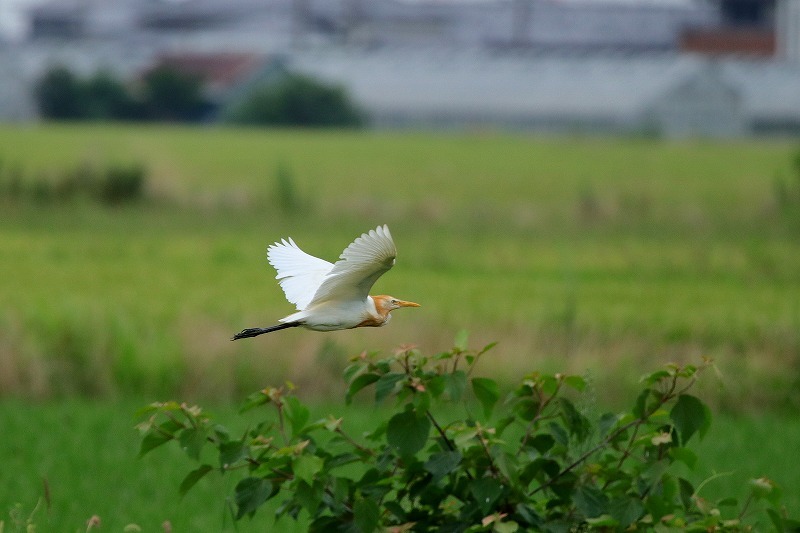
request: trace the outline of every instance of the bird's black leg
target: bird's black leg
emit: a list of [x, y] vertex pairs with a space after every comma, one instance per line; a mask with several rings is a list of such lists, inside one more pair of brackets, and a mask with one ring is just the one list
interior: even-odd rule
[[247, 328], [236, 334], [230, 340], [236, 340], [244, 338], [254, 337], [263, 334], [288, 328], [300, 326], [300, 322], [293, 322], [289, 323], [284, 323], [264, 328]]

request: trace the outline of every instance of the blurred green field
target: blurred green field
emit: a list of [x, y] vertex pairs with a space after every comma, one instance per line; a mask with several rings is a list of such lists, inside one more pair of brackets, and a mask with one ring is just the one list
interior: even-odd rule
[[[147, 197], [136, 205], [109, 207], [87, 202], [0, 202], [0, 394], [27, 397], [166, 395], [227, 401], [267, 384], [290, 379], [318, 398], [340, 393], [338, 378], [347, 356], [366, 350], [390, 350], [400, 343], [413, 343], [430, 352], [446, 349], [456, 331], [467, 328], [475, 345], [499, 341], [485, 372], [509, 380], [535, 368], [585, 373], [595, 382], [601, 400], [612, 403], [634, 385], [638, 375], [671, 360], [694, 361], [706, 355], [716, 359], [722, 377], [708, 386], [709, 401], [737, 412], [800, 406], [800, 205], [781, 205], [777, 181], [794, 186], [791, 163], [798, 146], [787, 141], [671, 142], [638, 139], [546, 138], [477, 132], [457, 135], [90, 125], [0, 127], [0, 162], [27, 177], [45, 178], [81, 164], [142, 163], [148, 170]], [[232, 344], [229, 336], [243, 327], [266, 325], [291, 312], [264, 257], [267, 244], [290, 235], [308, 252], [333, 260], [355, 236], [381, 223], [389, 223], [400, 251], [396, 268], [378, 282], [375, 290], [420, 302], [423, 308], [398, 311], [390, 327], [320, 334], [297, 329]]]

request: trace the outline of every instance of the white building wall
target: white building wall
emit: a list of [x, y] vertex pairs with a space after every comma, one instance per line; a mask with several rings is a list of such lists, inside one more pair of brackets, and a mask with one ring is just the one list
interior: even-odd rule
[[779, 57], [791, 62], [800, 63], [800, 0], [778, 0], [776, 15], [776, 37]]

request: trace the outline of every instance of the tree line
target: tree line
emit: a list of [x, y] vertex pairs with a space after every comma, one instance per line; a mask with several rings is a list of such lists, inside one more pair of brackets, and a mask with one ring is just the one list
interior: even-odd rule
[[287, 73], [275, 82], [255, 87], [240, 102], [220, 113], [219, 104], [211, 100], [205, 93], [204, 81], [199, 77], [182, 72], [172, 67], [162, 66], [149, 71], [133, 83], [127, 83], [105, 70], [99, 70], [88, 76], [80, 76], [63, 66], [49, 68], [37, 81], [34, 90], [36, 103], [41, 117], [50, 120], [72, 120], [190, 122], [213, 121], [259, 125], [358, 127], [365, 123], [365, 115], [352, 100], [344, 88], [323, 83], [311, 77], [294, 73]]

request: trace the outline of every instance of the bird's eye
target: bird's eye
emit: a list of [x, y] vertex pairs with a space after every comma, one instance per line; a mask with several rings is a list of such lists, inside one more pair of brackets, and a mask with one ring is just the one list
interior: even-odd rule
[[398, 302], [398, 300], [396, 299], [392, 299], [391, 302], [393, 304], [397, 304]]

